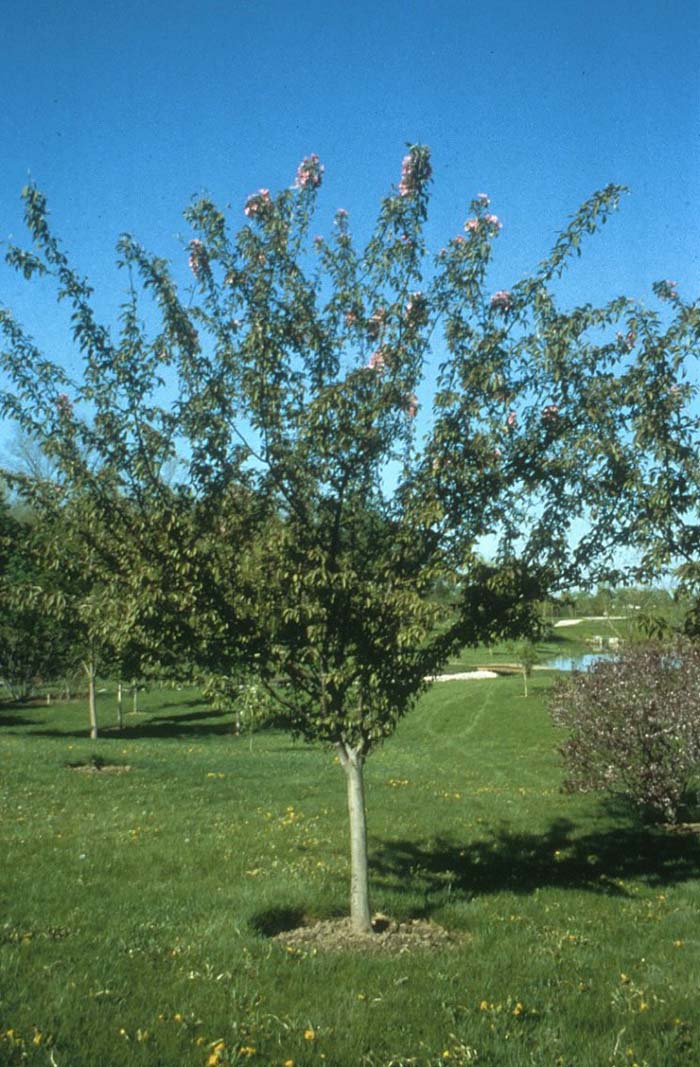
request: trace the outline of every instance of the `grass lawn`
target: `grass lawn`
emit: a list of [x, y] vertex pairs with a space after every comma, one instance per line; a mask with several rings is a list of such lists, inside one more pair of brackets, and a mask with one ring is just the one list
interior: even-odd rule
[[[79, 1067], [141, 1064], [180, 1067], [243, 1063], [256, 1067], [377, 1067], [474, 1063], [486, 1067], [690, 1067], [700, 1063], [700, 846], [697, 835], [639, 830], [627, 812], [595, 798], [562, 796], [554, 738], [542, 698], [552, 677], [538, 672], [526, 701], [518, 678], [436, 684], [385, 747], [371, 757], [367, 770], [373, 906], [398, 919], [428, 918], [465, 935], [457, 947], [437, 953], [383, 957], [287, 951], [269, 936], [289, 923], [343, 914], [347, 909], [348, 879], [343, 775], [330, 753], [267, 731], [249, 739], [232, 737], [230, 717], [213, 714], [193, 691], [156, 691], [143, 695], [140, 713], [126, 715], [126, 729], [89, 741], [83, 704], [0, 709], [0, 907], [0, 1063]], [[120, 769], [89, 774], [71, 767], [96, 755]], [[114, 697], [102, 697], [102, 723], [116, 719]]]

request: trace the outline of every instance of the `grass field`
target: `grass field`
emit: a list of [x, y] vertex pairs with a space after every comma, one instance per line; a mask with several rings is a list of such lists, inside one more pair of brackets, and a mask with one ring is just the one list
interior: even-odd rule
[[[627, 811], [595, 799], [560, 794], [561, 773], [542, 696], [552, 678], [540, 672], [526, 701], [518, 678], [437, 684], [367, 767], [373, 906], [398, 919], [427, 918], [465, 935], [457, 947], [437, 953], [383, 957], [284, 950], [270, 935], [292, 923], [345, 913], [348, 887], [343, 778], [331, 754], [271, 732], [236, 739], [229, 716], [214, 715], [192, 690], [147, 692], [121, 734], [111, 729], [96, 743], [86, 737], [86, 712], [82, 704], [0, 709], [0, 801], [2, 816], [0, 871], [0, 1063], [83, 1067], [139, 1064], [183, 1067], [243, 1063], [256, 1067], [377, 1067], [475, 1063], [487, 1067], [691, 1067], [700, 1063], [700, 846], [696, 835], [639, 829]], [[92, 773], [75, 768], [95, 755], [114, 769]], [[102, 698], [104, 724], [116, 719], [113, 697]]]

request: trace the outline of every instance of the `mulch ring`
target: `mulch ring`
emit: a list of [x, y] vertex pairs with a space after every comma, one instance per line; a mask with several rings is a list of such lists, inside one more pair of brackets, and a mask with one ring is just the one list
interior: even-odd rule
[[451, 932], [432, 922], [416, 919], [406, 922], [393, 921], [384, 916], [377, 916], [372, 920], [373, 934], [359, 933], [353, 929], [350, 918], [318, 921], [314, 924], [280, 932], [272, 939], [292, 951], [346, 952], [359, 951], [380, 954], [393, 954], [397, 955], [419, 951], [442, 951], [459, 947], [468, 937], [463, 933]]
[[116, 774], [131, 772], [131, 765], [123, 764], [109, 763], [98, 757], [87, 761], [65, 764], [68, 768], [80, 773], [95, 774], [104, 774], [109, 773]]

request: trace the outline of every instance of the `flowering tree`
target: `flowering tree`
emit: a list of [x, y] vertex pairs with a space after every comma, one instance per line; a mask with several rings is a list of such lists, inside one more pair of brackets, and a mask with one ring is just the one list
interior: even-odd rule
[[[265, 188], [247, 198], [243, 210], [248, 222], [234, 235], [213, 202], [200, 198], [184, 214], [195, 232], [187, 250], [192, 287], [182, 298], [167, 264], [124, 235], [117, 248], [130, 285], [117, 338], [95, 320], [88, 285], [74, 271], [48, 226], [45, 200], [33, 186], [23, 193], [33, 250], [9, 249], [8, 261], [27, 276], [52, 275], [73, 308], [73, 338], [84, 359], [84, 376], [73, 382], [63, 368], [44, 359], [7, 309], [0, 312], [6, 347], [2, 363], [13, 384], [2, 405], [53, 455], [66, 487], [78, 487], [101, 517], [95, 528], [109, 531], [104, 569], [154, 639], [218, 674], [233, 675], [237, 664], [259, 662], [261, 678], [298, 735], [334, 746], [346, 775], [351, 832], [351, 914], [357, 930], [370, 929], [363, 768], [367, 755], [392, 731], [454, 649], [467, 642], [530, 633], [534, 600], [546, 591], [587, 577], [612, 577], [618, 547], [658, 530], [682, 423], [686, 387], [680, 376], [686, 330], [680, 320], [673, 338], [662, 339], [656, 319], [621, 296], [599, 309], [586, 304], [564, 311], [556, 302], [556, 281], [584, 236], [606, 221], [621, 191], [610, 185], [580, 208], [536, 273], [490, 295], [488, 271], [501, 224], [484, 193], [476, 195], [461, 232], [431, 257], [424, 236], [431, 171], [428, 149], [413, 145], [404, 159], [399, 185], [382, 201], [376, 227], [365, 248], [357, 248], [346, 211], [337, 210], [331, 237], [309, 240], [309, 228], [324, 169], [315, 155], [302, 161], [293, 186], [274, 196]], [[436, 625], [440, 608], [429, 595], [436, 583], [459, 574], [459, 596], [448, 625]], [[158, 314], [155, 329], [144, 327], [143, 294]], [[640, 513], [640, 499], [651, 490], [657, 502]], [[163, 476], [175, 457], [180, 461], [174, 481]]]

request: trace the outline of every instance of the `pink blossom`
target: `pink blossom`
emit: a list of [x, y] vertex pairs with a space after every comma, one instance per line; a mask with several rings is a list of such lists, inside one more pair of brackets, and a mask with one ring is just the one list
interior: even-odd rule
[[465, 223], [464, 227], [466, 231], [471, 232], [476, 232], [479, 227], [479, 220], [475, 218], [469, 218]]
[[517, 415], [515, 411], [510, 411], [507, 417], [506, 421], [506, 425], [510, 428], [515, 428], [517, 424]]
[[385, 357], [381, 348], [374, 351], [371, 355], [368, 362], [367, 367], [380, 373], [384, 370], [386, 363]]
[[495, 460], [500, 460], [502, 457], [502, 452], [500, 448], [496, 447], [493, 451], [493, 456]]
[[321, 184], [323, 175], [325, 168], [319, 161], [318, 155], [316, 153], [304, 158], [297, 169], [295, 184], [296, 187], [302, 189], [317, 189]]
[[432, 172], [432, 168], [426, 155], [412, 148], [402, 161], [401, 179], [399, 185], [399, 193], [401, 197], [411, 196], [429, 179]]
[[493, 294], [491, 298], [491, 304], [492, 308], [501, 310], [506, 313], [511, 307], [511, 292], [504, 290], [500, 290]]
[[269, 190], [262, 188], [257, 193], [249, 195], [244, 208], [244, 212], [247, 217], [251, 218], [255, 218], [265, 213], [272, 205], [272, 201]]
[[558, 405], [553, 403], [545, 406], [542, 411], [542, 416], [543, 420], [550, 421], [556, 419], [560, 414]]
[[490, 214], [485, 216], [485, 221], [490, 225], [496, 229], [500, 231], [502, 228], [502, 224], [497, 215]]
[[454, 245], [461, 245], [466, 243], [465, 239], [462, 235], [458, 235], [454, 238], [453, 238], [451, 243]]
[[207, 250], [199, 239], [192, 239], [189, 244], [190, 253], [188, 261], [189, 267], [195, 278], [199, 278], [202, 271], [206, 271], [209, 265], [209, 256]]
[[481, 192], [477, 194], [477, 200], [481, 202], [485, 206], [489, 206], [490, 202], [489, 196], [485, 193]]

